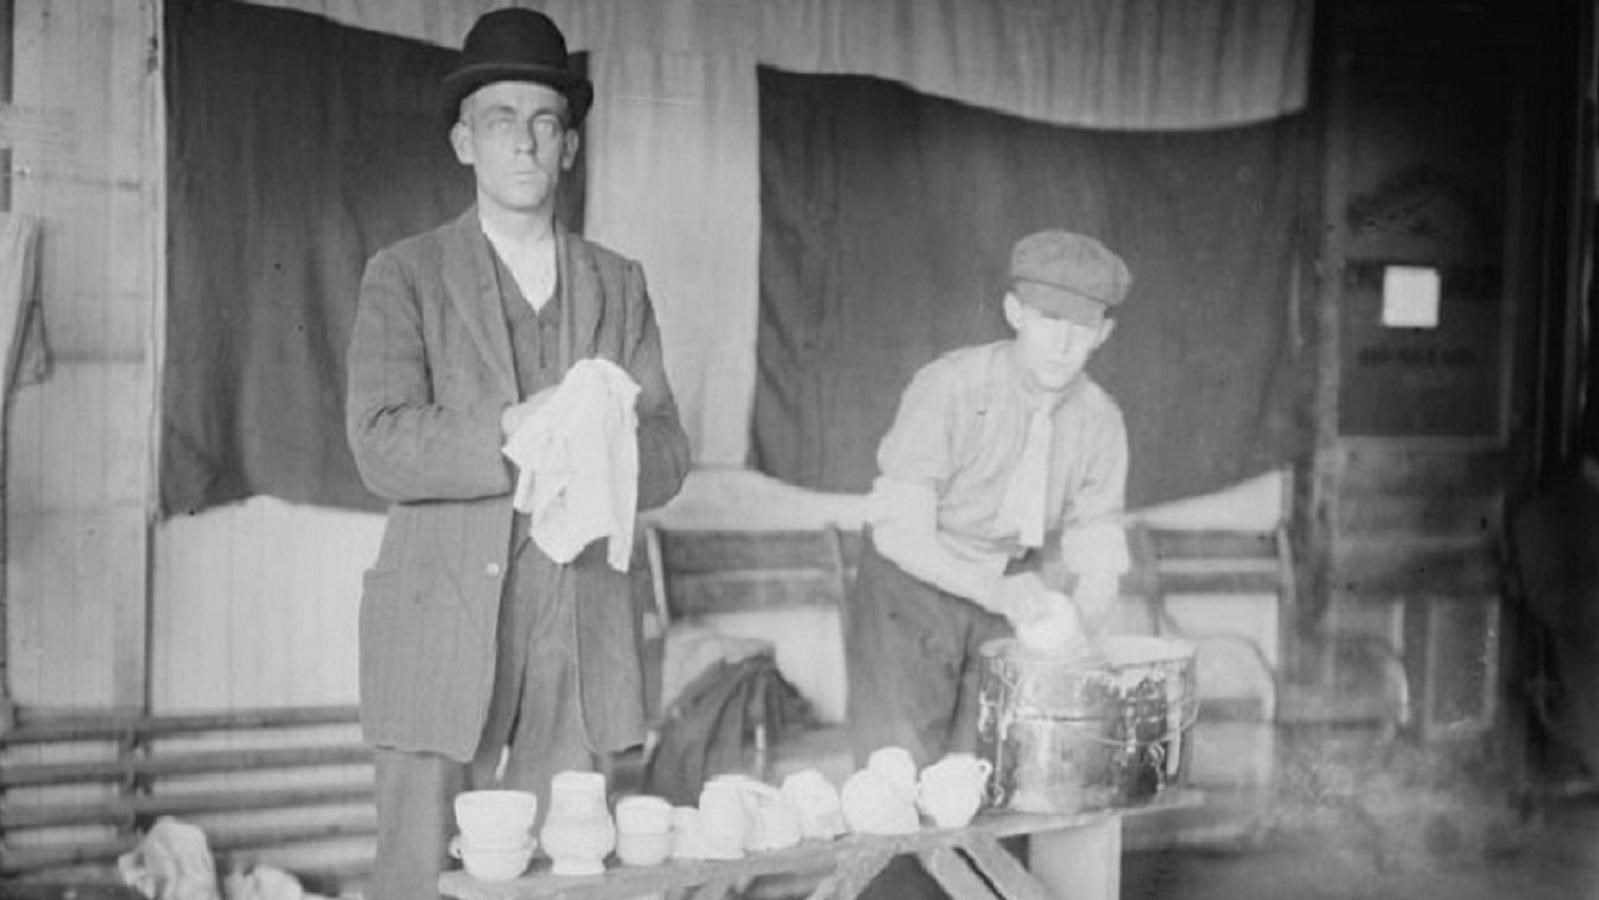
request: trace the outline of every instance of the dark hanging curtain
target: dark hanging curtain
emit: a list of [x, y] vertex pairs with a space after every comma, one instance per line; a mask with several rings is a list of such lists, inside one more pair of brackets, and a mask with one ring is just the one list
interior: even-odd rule
[[[165, 11], [168, 136], [169, 285], [163, 379], [160, 490], [164, 514], [188, 513], [257, 494], [322, 505], [371, 509], [381, 506], [360, 483], [343, 434], [344, 355], [364, 262], [385, 244], [448, 221], [472, 203], [472, 179], [450, 151], [437, 88], [459, 53], [427, 44], [347, 27], [310, 14], [215, 0], [167, 0]], [[581, 208], [581, 178], [567, 196], [569, 212]]]
[[1126, 259], [1135, 281], [1114, 333], [1089, 369], [1121, 404], [1128, 423], [1132, 457], [1128, 503], [1139, 506], [1207, 492], [1279, 465], [1309, 450], [1310, 313], [1296, 311], [1296, 263], [1308, 210], [1300, 180], [1312, 163], [1303, 116], [1214, 132], [1126, 133], [1055, 127], [929, 97], [894, 83], [864, 77], [800, 75], [762, 67], [759, 72], [762, 227], [757, 381], [752, 446], [756, 467], [773, 476], [817, 489], [859, 491], [871, 486], [877, 445], [914, 370], [948, 349], [1008, 336], [1000, 307], [1011, 245], [1032, 230], [1057, 226], [1098, 236]]

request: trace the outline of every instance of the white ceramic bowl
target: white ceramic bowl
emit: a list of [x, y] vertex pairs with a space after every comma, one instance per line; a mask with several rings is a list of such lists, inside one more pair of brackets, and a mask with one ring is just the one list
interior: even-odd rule
[[913, 800], [918, 774], [918, 768], [911, 753], [905, 748], [893, 745], [881, 747], [870, 754], [866, 768], [880, 775], [904, 797]]
[[458, 839], [451, 847], [451, 854], [460, 859], [466, 872], [481, 881], [490, 882], [508, 881], [517, 877], [527, 870], [537, 843], [529, 837], [519, 845], [484, 847]]
[[866, 767], [852, 774], [841, 789], [841, 801], [843, 816], [851, 831], [858, 833], [891, 835], [913, 833], [919, 829], [919, 820], [913, 799], [905, 797], [898, 787], [878, 772]]
[[538, 796], [530, 792], [515, 790], [475, 790], [459, 793], [454, 800], [454, 810], [459, 831], [477, 847], [492, 845], [513, 844], [531, 836], [538, 809]]
[[462, 852], [502, 852], [519, 851], [530, 846], [536, 847], [538, 841], [529, 834], [521, 834], [502, 836], [492, 836], [488, 838], [477, 838], [464, 834], [456, 836], [453, 846], [458, 848]]
[[615, 811], [615, 822], [619, 834], [665, 834], [671, 831], [674, 813], [671, 804], [662, 797], [650, 795], [631, 795], [618, 800]]
[[674, 847], [675, 835], [669, 830], [662, 833], [618, 832], [615, 851], [618, 859], [625, 865], [632, 866], [646, 866], [657, 865], [667, 860], [671, 855]]

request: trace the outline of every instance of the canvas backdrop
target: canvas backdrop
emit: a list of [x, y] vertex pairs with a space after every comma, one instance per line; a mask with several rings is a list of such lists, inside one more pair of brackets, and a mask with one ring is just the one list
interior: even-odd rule
[[[588, 51], [598, 100], [585, 130], [588, 185], [581, 206], [587, 234], [644, 263], [659, 313], [668, 369], [698, 461], [707, 466], [742, 466], [751, 461], [761, 289], [763, 158], [757, 64], [765, 63], [803, 73], [845, 72], [895, 80], [925, 95], [950, 98], [1033, 123], [1124, 132], [1209, 131], [1274, 120], [1303, 108], [1308, 65], [1310, 0], [1258, 0], [974, 3], [951, 0], [666, 0], [648, 5], [612, 0], [534, 3], [562, 23], [574, 49]], [[172, 2], [166, 7], [172, 263], [163, 381], [162, 494], [169, 515], [255, 493], [363, 509], [372, 503], [352, 477], [335, 409], [342, 394], [340, 352], [362, 259], [391, 239], [438, 223], [464, 206], [468, 190], [433, 123], [436, 83], [473, 19], [498, 1], [441, 5], [423, 0], [285, 0], [261, 4]], [[229, 17], [235, 23], [202, 42], [189, 29]]]
[[1292, 284], [1308, 209], [1300, 194], [1310, 143], [1302, 117], [1201, 132], [1113, 132], [1047, 125], [926, 95], [880, 79], [797, 74], [764, 67], [760, 72], [762, 204], [761, 302], [753, 444], [758, 467], [789, 482], [827, 490], [864, 491], [875, 474], [875, 450], [915, 369], [953, 347], [1010, 336], [1000, 307], [1014, 240], [1036, 229], [1064, 228], [1097, 236], [1124, 258], [1133, 274], [1133, 289], [1116, 314], [1115, 332], [1089, 365], [1091, 372], [1122, 405], [1130, 433], [1129, 502], [1139, 506], [1208, 492], [1278, 466], [1309, 447], [1308, 393], [1312, 371]]

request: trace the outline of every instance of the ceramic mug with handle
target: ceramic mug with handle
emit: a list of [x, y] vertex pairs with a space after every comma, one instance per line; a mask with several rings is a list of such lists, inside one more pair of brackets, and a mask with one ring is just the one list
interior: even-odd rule
[[992, 766], [990, 762], [970, 753], [952, 753], [922, 771], [918, 780], [916, 796], [918, 808], [941, 828], [963, 827], [972, 819], [981, 805]]

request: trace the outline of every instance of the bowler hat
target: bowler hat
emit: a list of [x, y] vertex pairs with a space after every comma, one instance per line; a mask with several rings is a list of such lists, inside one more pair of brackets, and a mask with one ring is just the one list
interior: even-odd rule
[[540, 11], [512, 7], [491, 11], [478, 18], [465, 37], [460, 65], [442, 79], [443, 111], [448, 125], [457, 121], [461, 101], [480, 87], [496, 81], [528, 81], [544, 84], [562, 93], [568, 100], [569, 126], [579, 126], [592, 103], [593, 95], [592, 85], [586, 77], [572, 69], [564, 36], [552, 20]]
[[1010, 268], [1011, 288], [1020, 300], [1050, 316], [1092, 326], [1102, 322], [1108, 310], [1123, 301], [1131, 284], [1131, 275], [1122, 259], [1093, 237], [1059, 230], [1046, 230], [1022, 237], [1013, 248]]

